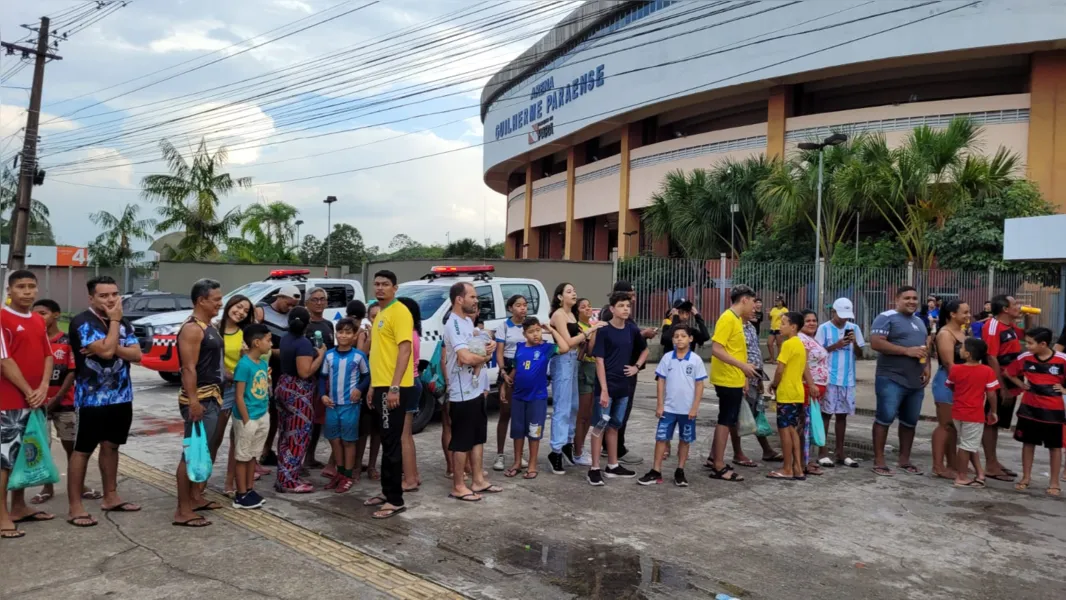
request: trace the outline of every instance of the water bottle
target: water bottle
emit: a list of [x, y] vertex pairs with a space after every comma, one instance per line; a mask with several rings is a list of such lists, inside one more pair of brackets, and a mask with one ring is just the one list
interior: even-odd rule
[[323, 336], [321, 331], [314, 331], [314, 345], [316, 349], [322, 347], [324, 342], [323, 341]]
[[609, 423], [610, 419], [609, 415], [604, 414], [598, 422], [592, 427], [591, 432], [592, 436], [597, 437], [601, 437], [603, 434]]
[[719, 593], [715, 595], [715, 600], [739, 600], [734, 597], [724, 593]]

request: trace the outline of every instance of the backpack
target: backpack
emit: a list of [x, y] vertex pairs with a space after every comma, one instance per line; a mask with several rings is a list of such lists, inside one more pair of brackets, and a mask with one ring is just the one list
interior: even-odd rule
[[442, 350], [445, 344], [441, 340], [437, 345], [430, 359], [425, 367], [420, 371], [420, 378], [424, 386], [427, 390], [435, 395], [440, 395], [446, 390], [446, 381], [444, 373], [444, 368], [442, 364]]

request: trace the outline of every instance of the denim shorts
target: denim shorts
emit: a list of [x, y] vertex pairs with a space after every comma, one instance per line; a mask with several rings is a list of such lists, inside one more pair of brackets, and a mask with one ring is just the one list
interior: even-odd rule
[[223, 384], [223, 389], [221, 411], [233, 411], [235, 408], [235, 403], [236, 389], [235, 382], [231, 381]]
[[667, 442], [673, 440], [675, 428], [679, 429], [679, 438], [681, 442], [689, 444], [693, 443], [696, 439], [695, 424], [695, 419], [688, 416], [688, 414], [681, 414], [664, 412], [663, 416], [659, 419], [656, 431], [656, 442]]
[[601, 421], [604, 416], [608, 416], [609, 420], [608, 427], [616, 430], [622, 427], [627, 406], [629, 401], [629, 397], [623, 397], [619, 398], [611, 398], [607, 408], [603, 408], [598, 398], [594, 399], [592, 423], [594, 426]]
[[931, 386], [934, 399], [936, 403], [945, 404], [953, 404], [953, 394], [946, 384], [948, 377], [948, 370], [942, 367], [937, 372], [932, 381]]
[[907, 388], [884, 376], [876, 376], [875, 381], [876, 407], [875, 423], [888, 427], [898, 418], [901, 426], [914, 429], [917, 425], [924, 397], [924, 388]]

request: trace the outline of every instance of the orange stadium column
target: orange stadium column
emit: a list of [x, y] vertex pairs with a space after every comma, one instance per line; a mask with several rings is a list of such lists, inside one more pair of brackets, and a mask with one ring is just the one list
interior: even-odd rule
[[566, 206], [565, 237], [563, 260], [581, 260], [583, 255], [584, 233], [584, 228], [582, 223], [574, 220], [576, 196], [576, 168], [583, 165], [583, 152], [580, 157], [578, 150], [580, 146], [572, 146], [567, 150]]
[[524, 232], [523, 236], [524, 244], [522, 258], [527, 259], [534, 259], [539, 258], [539, 246], [540, 236], [535, 232], [531, 226], [533, 191], [533, 163], [527, 163], [526, 174], [525, 193], [524, 216]]
[[619, 258], [626, 258], [638, 254], [640, 220], [637, 212], [629, 209], [630, 199], [630, 162], [631, 150], [640, 145], [640, 133], [638, 124], [631, 124], [622, 127], [621, 141], [620, 186], [617, 245]]
[[786, 126], [787, 118], [791, 115], [792, 95], [792, 86], [777, 86], [770, 89], [770, 95], [768, 101], [767, 128], [767, 159], [784, 158]]
[[1032, 54], [1030, 88], [1030, 116], [1028, 140], [1028, 176], [1037, 183], [1045, 199], [1053, 205], [1059, 213], [1066, 212], [1066, 51], [1055, 51]]

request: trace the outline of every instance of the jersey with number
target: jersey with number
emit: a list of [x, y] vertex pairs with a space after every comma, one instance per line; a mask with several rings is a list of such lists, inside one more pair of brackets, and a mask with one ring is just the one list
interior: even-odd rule
[[[58, 391], [67, 375], [74, 372], [75, 363], [68, 335], [60, 331], [50, 342], [53, 359], [53, 365], [48, 394], [52, 398]], [[74, 408], [74, 392], [72, 384], [60, 401], [60, 408]]]

